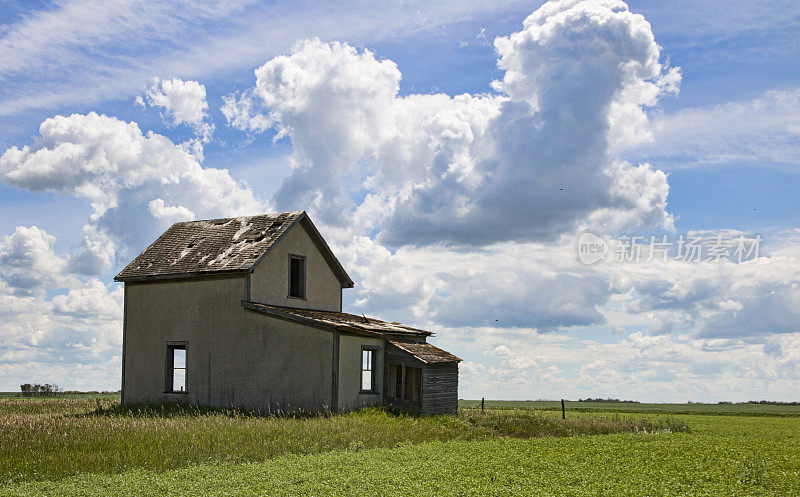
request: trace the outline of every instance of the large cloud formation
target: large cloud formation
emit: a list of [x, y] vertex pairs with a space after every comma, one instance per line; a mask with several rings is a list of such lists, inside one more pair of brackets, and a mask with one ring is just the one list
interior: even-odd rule
[[496, 93], [480, 95], [399, 95], [401, 74], [394, 63], [348, 45], [308, 40], [298, 43], [290, 55], [276, 57], [256, 70], [256, 86], [239, 97], [227, 97], [223, 110], [232, 125], [258, 133], [269, 126], [291, 139], [293, 173], [274, 197], [279, 208], [312, 207], [325, 222], [343, 224], [353, 210], [366, 226], [380, 227], [380, 240], [391, 245], [441, 243], [476, 245], [508, 240], [547, 240], [583, 224], [614, 229], [656, 225], [670, 228], [672, 221], [666, 210], [667, 176], [647, 165], [633, 166], [609, 154], [609, 140], [635, 142], [646, 132], [643, 107], [656, 104], [659, 93], [676, 90], [679, 74], [663, 67], [649, 24], [620, 1], [550, 1], [525, 20], [523, 30], [495, 41], [503, 78], [492, 83]]
[[[328, 224], [344, 258], [361, 281], [352, 304], [401, 316], [404, 308], [433, 325], [521, 327], [544, 331], [615, 323], [602, 310], [613, 302], [640, 316], [640, 328], [654, 335], [680, 330], [712, 337], [726, 334], [718, 326], [724, 322], [730, 336], [751, 337], [769, 333], [800, 331], [783, 304], [794, 302], [793, 290], [763, 266], [670, 263], [661, 265], [584, 267], [575, 261], [571, 234], [584, 225], [609, 233], [638, 228], [671, 227], [672, 219], [665, 207], [669, 187], [664, 173], [645, 164], [634, 166], [615, 157], [611, 151], [652, 140], [646, 109], [657, 104], [660, 95], [677, 91], [680, 73], [663, 65], [648, 22], [620, 1], [549, 1], [525, 20], [522, 30], [494, 41], [503, 77], [492, 84], [496, 93], [477, 95], [400, 95], [401, 72], [394, 63], [343, 43], [306, 40], [297, 44], [290, 55], [275, 57], [256, 70], [256, 86], [226, 99], [222, 109], [232, 126], [257, 134], [273, 127], [276, 140], [287, 136], [293, 144], [293, 172], [275, 196], [276, 205], [293, 208], [310, 206]], [[765, 299], [779, 311], [769, 320], [756, 316]], [[468, 252], [443, 248], [442, 244], [483, 246]]]

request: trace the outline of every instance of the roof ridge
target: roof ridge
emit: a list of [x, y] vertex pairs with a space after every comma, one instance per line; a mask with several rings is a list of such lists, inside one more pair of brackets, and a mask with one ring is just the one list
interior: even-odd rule
[[218, 218], [202, 219], [198, 219], [186, 221], [181, 221], [175, 222], [172, 226], [180, 224], [187, 224], [204, 222], [219, 221], [225, 220], [229, 221], [234, 219], [251, 218], [267, 216], [294, 215], [300, 215], [306, 211], [302, 210], [300, 211], [268, 212], [264, 213], [248, 215], [226, 217]]

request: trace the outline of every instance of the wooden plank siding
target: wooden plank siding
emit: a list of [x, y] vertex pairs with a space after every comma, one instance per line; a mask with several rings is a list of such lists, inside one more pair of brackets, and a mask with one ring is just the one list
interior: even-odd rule
[[426, 414], [456, 414], [458, 409], [458, 363], [444, 363], [425, 366], [422, 371], [422, 382], [421, 413]]

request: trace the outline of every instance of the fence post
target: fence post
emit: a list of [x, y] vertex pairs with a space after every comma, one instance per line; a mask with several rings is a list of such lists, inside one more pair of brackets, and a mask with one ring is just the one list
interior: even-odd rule
[[482, 414], [484, 412], [484, 408], [485, 398], [482, 398], [481, 403], [481, 410]]
[[561, 399], [562, 415], [562, 419], [565, 419], [565, 403], [564, 399]]

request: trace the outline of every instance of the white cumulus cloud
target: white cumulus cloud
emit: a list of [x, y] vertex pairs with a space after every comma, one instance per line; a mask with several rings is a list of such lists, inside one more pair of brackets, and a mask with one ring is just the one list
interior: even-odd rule
[[126, 250], [132, 246], [140, 250], [143, 240], [148, 240], [172, 221], [193, 214], [210, 217], [257, 213], [265, 208], [250, 189], [230, 176], [227, 170], [203, 167], [190, 153], [164, 136], [151, 132], [143, 133], [136, 123], [122, 121], [116, 118], [91, 112], [85, 115], [58, 116], [45, 120], [33, 145], [9, 148], [0, 158], [0, 175], [6, 184], [35, 192], [52, 191], [86, 199], [92, 205], [92, 213], [84, 230], [83, 252], [80, 256], [80, 264], [89, 274], [99, 274], [109, 269], [122, 248], [122, 258], [133, 255]]
[[201, 142], [209, 141], [213, 132], [213, 125], [207, 122], [208, 114], [208, 104], [206, 100], [206, 91], [205, 86], [196, 81], [186, 81], [176, 78], [165, 80], [154, 77], [150, 81], [145, 91], [143, 100], [138, 100], [142, 103], [146, 102], [150, 106], [163, 108], [173, 125], [186, 124], [193, 128]]
[[6, 288], [16, 294], [31, 295], [43, 292], [45, 288], [61, 286], [64, 282], [63, 272], [66, 266], [66, 261], [52, 250], [56, 238], [35, 226], [28, 227], [18, 226], [12, 235], [4, 235], [0, 243], [0, 275]]

